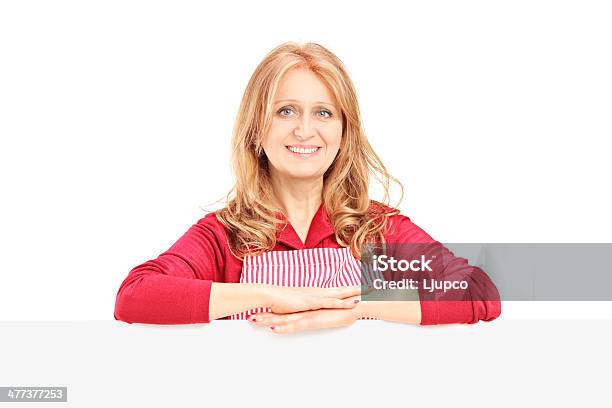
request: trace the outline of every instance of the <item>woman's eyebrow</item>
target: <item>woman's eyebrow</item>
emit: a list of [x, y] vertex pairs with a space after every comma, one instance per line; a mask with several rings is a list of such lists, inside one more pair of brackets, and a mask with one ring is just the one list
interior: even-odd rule
[[[293, 99], [285, 99], [281, 100], [278, 100], [273, 103], [277, 104], [283, 102], [301, 102], [301, 101]], [[334, 107], [335, 107], [335, 105], [329, 102], [321, 101], [316, 101], [313, 103], [328, 105]]]

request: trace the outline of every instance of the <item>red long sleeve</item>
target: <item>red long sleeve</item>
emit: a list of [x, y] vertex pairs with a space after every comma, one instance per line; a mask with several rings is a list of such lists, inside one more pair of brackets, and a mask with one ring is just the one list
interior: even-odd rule
[[120, 286], [117, 294], [114, 315], [115, 319], [131, 323], [175, 324], [196, 323], [209, 323], [209, 302], [212, 280], [223, 281], [222, 273], [224, 269], [225, 256], [223, 252], [225, 235], [212, 212], [194, 225], [166, 251], [153, 260], [147, 261], [133, 268]]
[[[120, 286], [117, 294], [114, 315], [115, 319], [131, 323], [174, 324], [209, 323], [209, 305], [212, 282], [236, 283], [240, 281], [243, 266], [241, 261], [234, 257], [229, 250], [225, 229], [217, 219], [215, 213], [209, 213], [195, 224], [164, 253], [133, 268]], [[469, 288], [462, 299], [457, 301], [421, 301], [422, 325], [453, 323], [475, 323], [481, 320], [489, 321], [499, 316], [501, 312], [499, 297], [496, 287], [484, 271], [468, 264], [464, 258], [455, 257], [450, 251], [442, 246], [446, 260], [441, 279], [464, 279], [469, 281]], [[275, 251], [281, 251], [311, 248], [340, 248], [335, 238], [333, 228], [322, 205], [313, 220], [306, 243], [302, 243], [292, 228], [287, 228], [278, 236]], [[390, 219], [390, 228], [385, 236], [389, 243], [435, 243], [441, 245], [404, 215], [396, 215]]]
[[[468, 281], [468, 287], [463, 294], [463, 300], [421, 300], [422, 325], [428, 325], [458, 323], [465, 323], [472, 324], [481, 320], [490, 321], [501, 315], [501, 304], [498, 290], [487, 274], [480, 268], [469, 265], [465, 258], [457, 257], [449, 250], [416, 225], [407, 217], [403, 215], [398, 215], [393, 218], [389, 233], [386, 238], [391, 243], [413, 243], [434, 244], [436, 255], [443, 257], [444, 270], [438, 272], [435, 278], [441, 280], [464, 280]], [[427, 299], [420, 286], [419, 291], [422, 299]]]

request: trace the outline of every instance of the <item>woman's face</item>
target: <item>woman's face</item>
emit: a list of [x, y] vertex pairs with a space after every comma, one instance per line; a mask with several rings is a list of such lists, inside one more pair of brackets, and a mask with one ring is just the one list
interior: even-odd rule
[[333, 95], [324, 83], [310, 69], [294, 68], [287, 72], [281, 80], [273, 102], [273, 117], [269, 131], [262, 140], [262, 146], [268, 158], [272, 177], [310, 179], [321, 177], [330, 166], [339, 150], [342, 133], [342, 117]]

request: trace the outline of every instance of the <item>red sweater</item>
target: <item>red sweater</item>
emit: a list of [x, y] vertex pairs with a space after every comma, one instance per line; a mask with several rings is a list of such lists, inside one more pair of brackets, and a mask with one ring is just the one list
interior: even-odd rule
[[[133, 268], [120, 286], [117, 294], [114, 315], [115, 319], [131, 323], [174, 324], [209, 323], [209, 301], [212, 282], [239, 283], [243, 264], [230, 253], [225, 229], [212, 211], [195, 224], [166, 251], [153, 260], [149, 260]], [[452, 260], [444, 272], [445, 276], [462, 277], [469, 282], [469, 294], [464, 301], [421, 301], [422, 325], [454, 323], [475, 323], [480, 320], [489, 321], [498, 317], [502, 312], [497, 289], [486, 273], [479, 268], [469, 265], [466, 259], [456, 257], [448, 250]], [[296, 250], [310, 248], [340, 248], [334, 236], [334, 229], [322, 204], [312, 221], [304, 244], [290, 224], [278, 233], [275, 251]], [[385, 238], [389, 243], [438, 243], [405, 215], [398, 214], [390, 218]]]

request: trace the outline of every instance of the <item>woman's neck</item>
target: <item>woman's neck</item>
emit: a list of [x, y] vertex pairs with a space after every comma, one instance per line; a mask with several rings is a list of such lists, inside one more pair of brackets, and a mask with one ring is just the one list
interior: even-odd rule
[[289, 221], [293, 224], [309, 224], [322, 202], [323, 178], [317, 179], [282, 179], [282, 177], [273, 177], [272, 182], [276, 197], [281, 207], [284, 211]]

